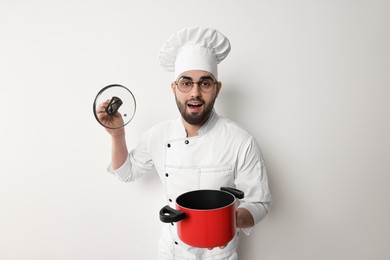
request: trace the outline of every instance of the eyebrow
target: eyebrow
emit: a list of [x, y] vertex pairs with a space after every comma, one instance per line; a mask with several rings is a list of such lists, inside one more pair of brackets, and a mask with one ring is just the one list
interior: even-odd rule
[[[199, 81], [207, 79], [213, 80], [211, 81], [215, 82], [215, 80], [210, 76], [203, 76], [201, 77], [200, 77]], [[183, 76], [178, 79], [181, 79], [189, 80], [193, 81], [193, 78], [187, 76]]]
[[214, 82], [215, 82], [215, 78], [214, 80], [211, 76], [203, 76], [199, 79], [202, 80], [209, 79], [213, 81]]

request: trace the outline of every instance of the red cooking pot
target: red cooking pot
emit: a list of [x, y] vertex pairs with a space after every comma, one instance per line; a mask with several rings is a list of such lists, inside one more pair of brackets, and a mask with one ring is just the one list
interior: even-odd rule
[[163, 207], [160, 211], [160, 219], [162, 222], [169, 223], [177, 222], [177, 230], [179, 238], [188, 245], [200, 248], [212, 248], [226, 245], [234, 236], [236, 231], [236, 218], [235, 213], [237, 205], [236, 198], [241, 199], [245, 196], [242, 191], [228, 187], [222, 187], [221, 190], [198, 190], [185, 193], [176, 198], [176, 210], [168, 206]]

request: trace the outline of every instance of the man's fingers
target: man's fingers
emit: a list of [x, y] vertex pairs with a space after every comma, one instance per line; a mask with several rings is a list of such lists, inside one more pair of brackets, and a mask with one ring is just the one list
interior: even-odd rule
[[[227, 245], [223, 245], [225, 246], [219, 246], [220, 249], [224, 249]], [[208, 248], [208, 250], [212, 250], [214, 248]]]

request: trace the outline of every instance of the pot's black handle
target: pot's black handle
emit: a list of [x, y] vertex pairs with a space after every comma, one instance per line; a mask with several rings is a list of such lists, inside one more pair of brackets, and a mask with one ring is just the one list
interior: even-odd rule
[[165, 223], [168, 223], [177, 222], [185, 218], [185, 213], [174, 209], [167, 205], [160, 210], [160, 220]]
[[228, 187], [221, 187], [220, 190], [228, 192], [234, 195], [237, 199], [241, 199], [244, 198], [244, 192], [240, 190], [234, 188]]

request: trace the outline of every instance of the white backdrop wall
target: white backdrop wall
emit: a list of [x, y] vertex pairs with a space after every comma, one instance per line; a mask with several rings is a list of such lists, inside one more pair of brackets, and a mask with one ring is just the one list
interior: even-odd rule
[[271, 212], [253, 231], [250, 237], [241, 237], [239, 259], [286, 260], [369, 259], [390, 260], [390, 190], [390, 153], [389, 28], [389, 1], [366, 0], [311, 1], [307, 0], [245, 1], [220, 0], [212, 1], [151, 1], [14, 1], [0, 0], [0, 94], [1, 100], [0, 153], [0, 260], [59, 260], [156, 259], [160, 224], [157, 213], [165, 203], [157, 176], [148, 176], [134, 183], [122, 183], [106, 172], [110, 159], [110, 138], [93, 118], [92, 103], [98, 91], [107, 84], [116, 83], [127, 85], [136, 96], [138, 104], [136, 117], [126, 128], [129, 147], [133, 147], [141, 134], [155, 123], [177, 117], [177, 110], [169, 85], [173, 77], [159, 66], [158, 51], [166, 39], [174, 32], [186, 26], [199, 25], [216, 27], [231, 39], [232, 52], [220, 67], [220, 79], [224, 84], [216, 105], [218, 113], [239, 122], [254, 135], [260, 144], [267, 162], [274, 203]]

